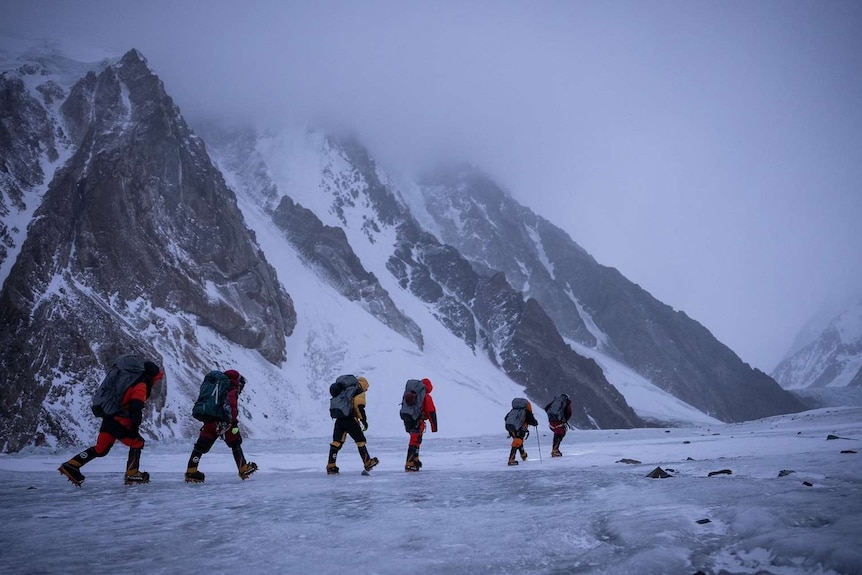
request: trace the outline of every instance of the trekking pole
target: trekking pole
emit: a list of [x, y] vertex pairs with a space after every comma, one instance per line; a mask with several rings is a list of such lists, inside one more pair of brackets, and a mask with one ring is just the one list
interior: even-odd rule
[[539, 435], [537, 425], [536, 427], [536, 431], [537, 431], [536, 435], [540, 458], [540, 464], [542, 464], [543, 463], [542, 458], [541, 445], [540, 447]]

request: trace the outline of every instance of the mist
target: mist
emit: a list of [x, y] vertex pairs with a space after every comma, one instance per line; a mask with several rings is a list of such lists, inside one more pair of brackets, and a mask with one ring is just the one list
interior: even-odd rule
[[614, 267], [662, 301], [698, 320], [747, 362], [767, 372], [787, 353], [799, 329], [827, 302], [862, 297], [862, 136], [862, 4], [854, 1], [808, 2], [466, 2], [254, 2], [5, 2], [0, 9], [0, 33], [55, 42], [80, 60], [96, 60], [138, 48], [192, 124], [213, 118], [265, 129], [308, 122], [354, 131], [388, 170], [415, 171], [441, 160], [469, 161], [495, 177], [516, 199], [565, 230], [603, 265]]

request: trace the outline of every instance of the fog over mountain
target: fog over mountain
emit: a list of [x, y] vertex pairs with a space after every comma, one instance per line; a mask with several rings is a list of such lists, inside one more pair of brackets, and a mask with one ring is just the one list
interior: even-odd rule
[[823, 301], [862, 291], [862, 268], [855, 264], [862, 247], [856, 214], [862, 212], [862, 150], [857, 141], [862, 129], [861, 5], [853, 0], [749, 3], [667, 2], [661, 4], [444, 2], [406, 4], [381, 0], [330, 5], [263, 0], [249, 6], [217, 0], [202, 6], [157, 0], [148, 2], [90, 0], [76, 3], [34, 0], [2, 4], [0, 31], [74, 48], [76, 59], [90, 62], [138, 48], [159, 74], [193, 127], [205, 119], [253, 123], [259, 129], [279, 128], [296, 122], [352, 128], [378, 161], [389, 168], [420, 167], [431, 159], [466, 161], [482, 169], [524, 206], [551, 220], [604, 265], [615, 268], [657, 298], [701, 323], [750, 365], [768, 372], [783, 358], [795, 334]]

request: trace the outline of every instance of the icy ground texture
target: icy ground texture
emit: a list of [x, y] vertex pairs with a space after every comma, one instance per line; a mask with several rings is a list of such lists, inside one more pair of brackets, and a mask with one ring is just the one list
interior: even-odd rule
[[[149, 443], [141, 466], [153, 475], [150, 485], [125, 487], [120, 476], [127, 450], [118, 445], [110, 455], [83, 468], [88, 480], [77, 490], [55, 471], [58, 464], [74, 453], [31, 452], [0, 457], [0, 499], [2, 506], [0, 569], [1, 573], [320, 573], [399, 574], [665, 574], [718, 573], [803, 574], [862, 573], [862, 454], [841, 451], [861, 451], [862, 408], [832, 408], [742, 424], [685, 428], [570, 432], [563, 445], [564, 458], [549, 459], [550, 437], [543, 429], [541, 462], [535, 433], [526, 441], [530, 459], [517, 467], [507, 468], [508, 440], [503, 435], [457, 440], [427, 434], [422, 453], [425, 469], [416, 475], [402, 472], [407, 440], [369, 438], [370, 452], [382, 461], [371, 477], [363, 477], [355, 446], [348, 442], [338, 459], [343, 474], [333, 477], [324, 474], [328, 438], [284, 442], [246, 440], [245, 452], [262, 470], [245, 483], [237, 478], [228, 448], [219, 443], [201, 462], [208, 481], [202, 485], [184, 484], [182, 477], [190, 445]], [[666, 480], [644, 477], [658, 465], [672, 473]], [[617, 463], [625, 457], [641, 464]], [[725, 469], [733, 474], [707, 475]], [[780, 470], [795, 471], [780, 478]]]

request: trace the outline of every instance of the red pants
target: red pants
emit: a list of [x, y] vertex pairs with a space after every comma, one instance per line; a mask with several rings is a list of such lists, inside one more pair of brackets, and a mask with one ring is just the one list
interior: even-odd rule
[[[200, 430], [199, 437], [193, 448], [207, 454], [219, 436], [219, 424], [226, 425], [222, 422], [216, 421], [208, 421], [203, 424]], [[232, 428], [230, 426], [221, 436], [227, 445], [232, 448], [242, 444], [242, 436], [238, 433], [233, 433]]]
[[420, 419], [417, 424], [413, 429], [409, 430], [410, 435], [409, 446], [418, 448], [421, 445], [422, 439], [426, 426], [425, 420]]
[[105, 417], [102, 422], [95, 447], [96, 455], [101, 458], [108, 453], [117, 440], [131, 448], [143, 449], [145, 443], [144, 439], [136, 432], [133, 432], [131, 426], [131, 420], [124, 417]]

